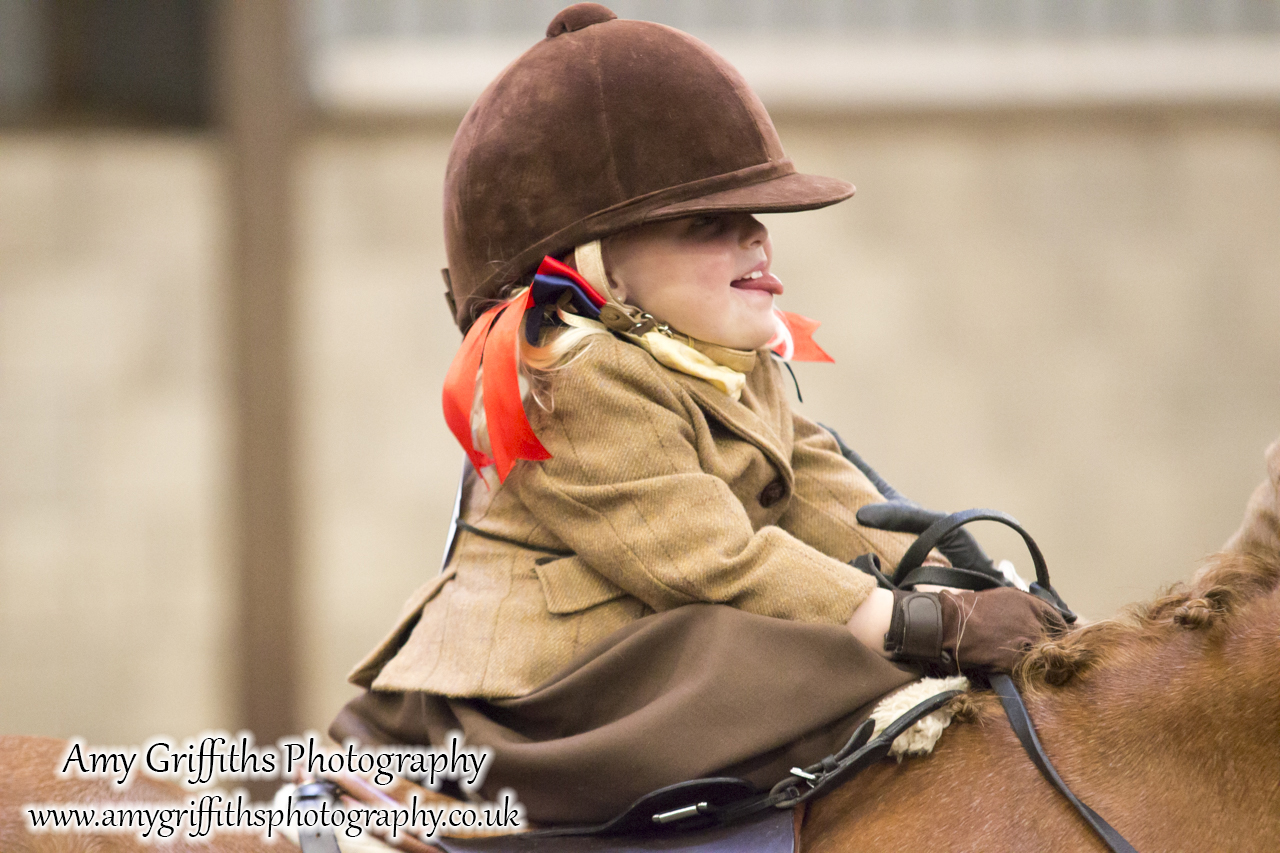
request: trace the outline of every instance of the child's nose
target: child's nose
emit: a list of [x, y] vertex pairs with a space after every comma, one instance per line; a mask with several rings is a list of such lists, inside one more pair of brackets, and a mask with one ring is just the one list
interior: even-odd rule
[[763, 245], [768, 236], [767, 230], [763, 224], [752, 215], [744, 215], [740, 225], [740, 246], [748, 249], [755, 248]]

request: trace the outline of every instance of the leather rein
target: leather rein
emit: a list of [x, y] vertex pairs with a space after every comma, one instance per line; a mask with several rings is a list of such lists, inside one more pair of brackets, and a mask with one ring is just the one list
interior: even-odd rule
[[[896, 570], [894, 580], [890, 581], [876, 570], [871, 572], [879, 577], [882, 585], [905, 587], [921, 583], [931, 583], [971, 589], [984, 589], [1013, 584], [1009, 580], [969, 569], [920, 565], [928, 554], [946, 536], [975, 520], [991, 520], [1004, 524], [1019, 533], [1032, 556], [1037, 580], [1030, 585], [1030, 592], [1057, 608], [1069, 624], [1077, 619], [1050, 585], [1046, 561], [1036, 543], [1020, 524], [1009, 515], [995, 510], [975, 509], [953, 514], [937, 521], [924, 531], [908, 550]], [[1060, 777], [1042, 746], [1024, 702], [1012, 679], [1007, 674], [995, 673], [989, 676], [990, 685], [999, 699], [1011, 726], [1024, 750], [1043, 776], [1069, 803], [1113, 853], [1137, 853], [1136, 849], [1103, 818], [1075, 795]]]

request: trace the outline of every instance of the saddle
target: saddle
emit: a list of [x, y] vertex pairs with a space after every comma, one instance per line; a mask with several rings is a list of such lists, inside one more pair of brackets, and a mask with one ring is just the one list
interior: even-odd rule
[[[596, 853], [609, 850], [618, 853], [648, 853], [652, 851], [680, 851], [684, 853], [737, 853], [748, 850], [764, 853], [797, 853], [804, 807], [765, 810], [733, 824], [717, 824], [679, 832], [652, 830], [642, 825], [647, 807], [636, 804], [624, 814], [626, 826], [619, 825], [617, 832], [605, 834], [580, 834], [583, 829], [537, 831], [482, 837], [434, 837], [426, 841], [403, 829], [395, 839], [379, 834], [378, 839], [389, 847], [412, 853]], [[699, 780], [702, 784], [685, 784], [651, 794], [642, 801], [660, 809], [662, 801], [683, 802], [690, 798], [701, 804], [717, 804], [753, 793], [751, 786], [737, 779]], [[340, 797], [368, 804], [387, 805], [387, 795], [376, 792], [356, 777], [342, 777], [340, 781], [327, 779], [299, 787], [296, 793], [300, 808], [317, 808], [322, 800]], [[303, 853], [342, 853], [331, 830], [301, 830], [299, 840]], [[460, 806], [467, 805], [462, 801], [453, 801]]]
[[577, 853], [649, 853], [653, 851], [679, 851], [683, 853], [740, 853], [745, 850], [763, 853], [797, 853], [803, 809], [765, 811], [737, 823], [686, 831], [678, 834], [646, 831], [621, 835], [549, 835], [536, 832], [486, 838], [438, 838], [432, 840], [431, 844], [446, 853]]
[[[673, 784], [643, 796], [614, 819], [599, 825], [546, 828], [517, 834], [474, 838], [441, 837], [424, 840], [402, 831], [397, 839], [383, 838], [384, 842], [413, 853], [435, 850], [447, 853], [594, 853], [598, 851], [680, 851], [684, 853], [731, 853], [748, 850], [764, 853], [797, 853], [805, 803], [826, 794], [889, 755], [894, 741], [922, 718], [942, 708], [962, 691], [949, 689], [923, 700], [874, 735], [875, 721], [866, 720], [839, 751], [806, 768], [792, 767], [791, 774], [764, 792], [744, 780], [730, 777], [709, 777]], [[301, 786], [296, 793], [300, 808], [318, 808], [321, 801], [342, 795], [368, 804], [390, 805], [398, 802], [357, 776], [340, 776]], [[330, 832], [299, 833], [303, 853], [339, 853]]]

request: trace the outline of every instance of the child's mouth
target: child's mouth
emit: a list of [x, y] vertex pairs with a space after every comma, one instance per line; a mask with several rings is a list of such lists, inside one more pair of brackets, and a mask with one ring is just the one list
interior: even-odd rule
[[783, 286], [780, 280], [771, 273], [756, 270], [744, 277], [731, 282], [731, 287], [744, 290], [754, 290], [763, 291], [780, 296], [783, 292]]

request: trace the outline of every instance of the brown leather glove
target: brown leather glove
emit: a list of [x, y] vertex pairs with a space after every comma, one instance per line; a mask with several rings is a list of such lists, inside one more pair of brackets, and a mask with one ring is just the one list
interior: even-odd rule
[[1037, 597], [1013, 588], [1001, 587], [978, 592], [966, 591], [920, 592], [894, 591], [895, 602], [889, 630], [885, 637], [885, 647], [896, 661], [917, 662], [948, 672], [975, 670], [1010, 672], [1029, 646], [1044, 638], [1045, 630], [1062, 631], [1066, 625], [1058, 611]]

